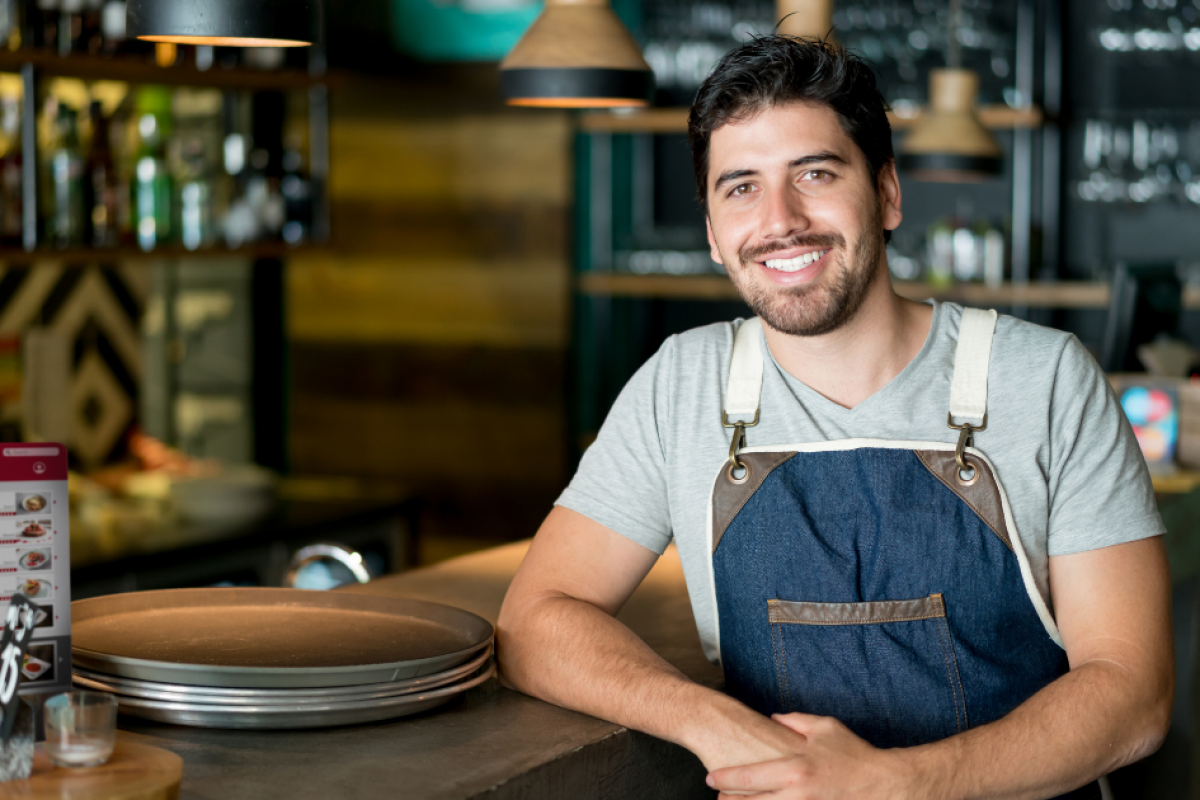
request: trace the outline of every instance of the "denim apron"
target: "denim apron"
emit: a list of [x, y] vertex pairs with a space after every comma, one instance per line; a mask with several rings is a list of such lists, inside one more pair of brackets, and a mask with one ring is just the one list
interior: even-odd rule
[[[721, 467], [710, 500], [708, 525], [720, 655], [728, 692], [762, 714], [794, 712], [832, 716], [876, 747], [909, 747], [935, 741], [999, 719], [1068, 670], [1068, 662], [1056, 624], [1035, 584], [1006, 496], [992, 463], [973, 443], [974, 432], [986, 430], [987, 378], [996, 311], [963, 310], [948, 406], [928, 413], [949, 413], [950, 442], [855, 439], [746, 447], [746, 429], [758, 424], [763, 365], [761, 320], [746, 321], [736, 333], [722, 424], [733, 430], [729, 458]], [[1063, 797], [1101, 798], [1099, 781]]]

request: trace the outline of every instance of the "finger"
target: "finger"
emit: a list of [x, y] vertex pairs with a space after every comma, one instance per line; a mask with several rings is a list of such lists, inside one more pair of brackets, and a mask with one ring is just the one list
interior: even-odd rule
[[810, 735], [816, 726], [830, 718], [821, 716], [792, 712], [794, 713], [772, 715], [772, 719], [797, 733], [806, 736]]
[[720, 769], [709, 773], [707, 780], [708, 785], [723, 792], [752, 793], [770, 792], [786, 787], [798, 785], [804, 778], [805, 763], [799, 756], [790, 756], [785, 758], [749, 765]]

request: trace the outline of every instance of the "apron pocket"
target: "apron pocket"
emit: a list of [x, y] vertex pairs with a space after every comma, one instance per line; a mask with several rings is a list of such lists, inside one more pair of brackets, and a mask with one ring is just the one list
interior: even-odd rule
[[798, 602], [774, 599], [767, 601], [780, 701], [782, 709], [835, 717], [872, 744], [881, 747], [911, 746], [938, 740], [969, 728], [966, 701], [941, 593], [918, 599], [848, 603]]

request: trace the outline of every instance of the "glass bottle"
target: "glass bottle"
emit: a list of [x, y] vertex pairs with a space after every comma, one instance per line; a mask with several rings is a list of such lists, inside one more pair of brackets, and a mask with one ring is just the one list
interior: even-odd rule
[[58, 107], [55, 144], [50, 156], [53, 191], [53, 240], [55, 245], [61, 249], [82, 245], [84, 238], [84, 198], [83, 163], [78, 136], [77, 115], [74, 109], [60, 103]]
[[0, 0], [0, 46], [12, 50], [18, 50], [22, 45], [24, 22], [23, 16], [24, 4], [21, 0]]
[[82, 27], [80, 49], [91, 55], [98, 55], [103, 49], [103, 33], [102, 20], [104, 0], [85, 0], [82, 15]]
[[59, 55], [64, 56], [81, 50], [81, 40], [83, 29], [83, 15], [84, 5], [83, 0], [59, 0], [59, 27], [57, 37], [57, 48]]
[[87, 214], [88, 242], [96, 247], [111, 247], [117, 245], [117, 226], [118, 212], [117, 203], [118, 189], [108, 119], [104, 116], [101, 103], [94, 100], [89, 109], [92, 128], [92, 139], [85, 162], [85, 209]]
[[148, 251], [170, 240], [173, 234], [172, 217], [172, 182], [166, 160], [165, 134], [160, 113], [145, 111], [138, 119], [138, 130], [141, 141], [135, 165], [135, 197], [137, 241], [142, 250]]
[[36, 0], [31, 12], [28, 24], [34, 46], [47, 49], [55, 49], [57, 45], [59, 22], [59, 0]]
[[10, 246], [18, 246], [22, 243], [23, 223], [22, 166], [22, 149], [20, 135], [20, 98], [14, 95], [5, 95], [0, 101], [0, 139], [2, 150], [0, 154], [0, 243]]

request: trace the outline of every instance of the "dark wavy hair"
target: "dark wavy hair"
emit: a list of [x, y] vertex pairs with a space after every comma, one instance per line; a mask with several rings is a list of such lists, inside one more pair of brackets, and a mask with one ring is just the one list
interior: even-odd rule
[[874, 74], [861, 58], [832, 41], [776, 34], [752, 39], [725, 54], [699, 88], [688, 118], [688, 138], [691, 149], [699, 200], [705, 211], [711, 134], [729, 122], [745, 119], [767, 108], [791, 102], [822, 104], [830, 107], [837, 113], [843, 129], [865, 155], [873, 184], [884, 166], [894, 162], [890, 123], [887, 118], [888, 105], [877, 88]]

